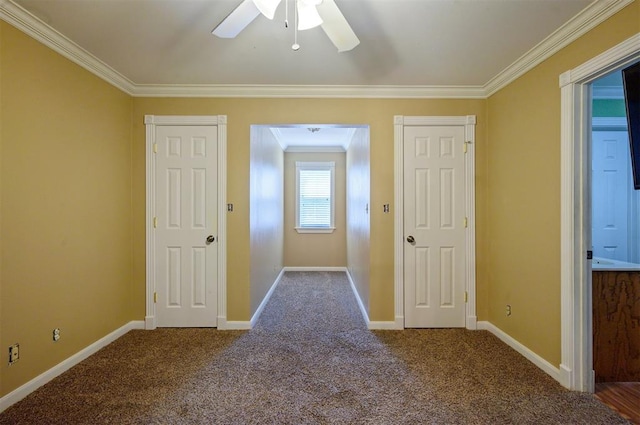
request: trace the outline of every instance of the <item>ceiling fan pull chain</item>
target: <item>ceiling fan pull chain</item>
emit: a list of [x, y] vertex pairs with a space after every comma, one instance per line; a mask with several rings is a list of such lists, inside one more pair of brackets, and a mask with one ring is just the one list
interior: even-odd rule
[[289, 10], [289, 0], [285, 0], [285, 27], [287, 30], [289, 26], [288, 22]]
[[294, 43], [291, 48], [295, 51], [297, 51], [300, 49], [300, 45], [299, 45], [297, 40], [298, 30], [298, 11], [295, 2], [298, 0], [294, 0], [294, 14], [295, 18], [294, 27]]

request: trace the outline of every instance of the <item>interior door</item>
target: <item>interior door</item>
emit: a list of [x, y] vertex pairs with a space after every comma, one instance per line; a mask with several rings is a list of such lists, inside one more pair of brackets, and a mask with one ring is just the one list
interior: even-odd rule
[[156, 317], [158, 327], [216, 327], [217, 298], [217, 126], [157, 126], [156, 131], [156, 253]]
[[592, 153], [592, 235], [593, 253], [595, 257], [601, 257], [623, 261], [628, 261], [628, 221], [630, 182], [630, 160], [628, 136], [627, 131], [594, 131], [592, 135], [593, 148]]
[[465, 246], [466, 238], [464, 210], [465, 190], [464, 140], [465, 130], [463, 126], [404, 126], [404, 163], [404, 267], [405, 327], [433, 328], [438, 327], [465, 327]]

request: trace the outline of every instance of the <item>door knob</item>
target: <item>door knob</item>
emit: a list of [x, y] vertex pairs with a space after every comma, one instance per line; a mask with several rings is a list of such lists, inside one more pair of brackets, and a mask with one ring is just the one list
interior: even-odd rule
[[415, 241], [414, 237], [410, 235], [411, 236], [409, 236], [406, 238], [407, 242], [412, 243], [412, 245]]
[[215, 241], [215, 237], [213, 235], [209, 235], [206, 239], [206, 244], [209, 245]]

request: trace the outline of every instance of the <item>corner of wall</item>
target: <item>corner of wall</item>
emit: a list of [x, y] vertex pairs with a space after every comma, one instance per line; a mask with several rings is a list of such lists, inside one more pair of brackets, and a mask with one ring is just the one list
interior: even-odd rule
[[346, 235], [347, 267], [349, 277], [363, 313], [368, 321], [370, 297], [370, 213], [371, 207], [370, 184], [370, 144], [368, 128], [358, 128], [354, 133], [346, 154], [346, 197], [347, 201], [346, 212], [346, 219], [347, 231]]
[[283, 233], [284, 199], [284, 179], [283, 175], [284, 154], [280, 145], [271, 132], [268, 127], [252, 125], [250, 133], [250, 182], [249, 186], [250, 238], [250, 316], [257, 314], [283, 267], [284, 239]]
[[130, 148], [130, 164], [129, 168], [131, 193], [130, 194], [130, 221], [131, 247], [130, 279], [129, 304], [129, 316], [130, 320], [145, 320], [146, 309], [142, 311], [142, 316], [136, 309], [137, 298], [140, 287], [145, 287], [147, 282], [136, 282], [136, 272], [135, 268], [136, 254], [136, 239], [135, 235], [136, 227], [135, 223], [137, 211], [135, 207], [136, 203], [135, 198], [137, 192], [134, 184], [135, 176], [135, 160], [136, 156], [135, 147], [136, 142], [135, 131], [136, 127], [134, 122], [135, 118], [135, 105], [133, 96], [129, 96], [130, 120], [130, 132], [129, 136]]
[[[2, 94], [3, 84], [2, 74], [3, 68], [3, 37], [4, 22], [0, 20], [0, 159], [2, 159], [2, 125], [3, 119], [2, 115], [3, 107], [2, 109], [3, 98]], [[2, 328], [2, 324], [6, 322], [3, 317], [2, 294], [2, 238], [0, 237], [0, 347], [5, 346], [4, 341], [2, 337], [3, 333]], [[0, 236], [2, 234], [2, 161], [0, 160]], [[4, 369], [0, 371], [0, 396], [4, 394], [3, 381]], [[4, 353], [0, 358], [0, 365], [3, 365], [7, 363]], [[0, 350], [3, 354], [4, 350]]]

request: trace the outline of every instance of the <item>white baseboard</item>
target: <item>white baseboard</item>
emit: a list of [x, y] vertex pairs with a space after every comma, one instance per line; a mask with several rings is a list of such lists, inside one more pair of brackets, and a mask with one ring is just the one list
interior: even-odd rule
[[350, 284], [351, 288], [356, 299], [361, 313], [364, 319], [368, 329], [373, 330], [387, 330], [402, 329], [403, 327], [398, 328], [396, 322], [392, 321], [371, 321], [368, 316], [368, 314], [361, 299], [351, 275], [347, 268], [345, 271]]
[[562, 384], [560, 369], [554, 366], [550, 363], [503, 331], [488, 321], [477, 321], [477, 329], [489, 331], [501, 340], [526, 358], [554, 379]]
[[280, 281], [286, 270], [283, 268], [278, 275], [263, 299], [250, 321], [250, 329], [254, 327], [258, 320], [261, 314], [273, 293]]
[[345, 271], [353, 293], [357, 301], [359, 308], [364, 320], [368, 328], [370, 322], [367, 311], [366, 310], [357, 290], [355, 286], [355, 284], [350, 273], [347, 268]]
[[283, 268], [283, 271], [302, 272], [312, 272], [317, 271], [321, 272], [342, 271], [347, 271], [347, 267], [292, 267], [288, 266]]
[[225, 324], [221, 327], [219, 322], [218, 326], [218, 330], [249, 330], [252, 328], [251, 323], [250, 321], [225, 321]]
[[131, 321], [95, 342], [43, 373], [6, 395], [0, 399], [0, 413], [12, 405], [26, 397], [31, 393], [87, 358], [133, 329], [145, 329], [145, 321]]
[[373, 330], [400, 330], [405, 329], [402, 327], [398, 328], [398, 326], [395, 321], [369, 321], [368, 324], [368, 329]]

